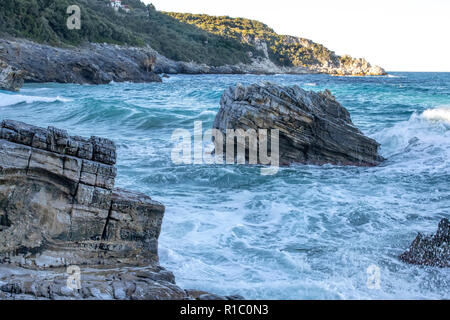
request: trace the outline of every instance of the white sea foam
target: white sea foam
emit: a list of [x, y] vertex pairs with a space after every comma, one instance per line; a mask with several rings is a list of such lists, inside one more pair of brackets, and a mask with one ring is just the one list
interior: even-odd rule
[[210, 116], [210, 115], [214, 116], [218, 113], [216, 111], [210, 110], [205, 110], [201, 112], [199, 116]]
[[437, 122], [445, 122], [450, 124], [450, 106], [448, 107], [442, 107], [433, 109], [429, 109], [423, 112], [422, 117], [430, 121]]
[[2, 107], [14, 105], [22, 103], [45, 102], [55, 102], [57, 101], [62, 102], [67, 102], [72, 100], [64, 98], [58, 96], [56, 97], [50, 97], [30, 96], [24, 95], [4, 94], [0, 93], [0, 107]]

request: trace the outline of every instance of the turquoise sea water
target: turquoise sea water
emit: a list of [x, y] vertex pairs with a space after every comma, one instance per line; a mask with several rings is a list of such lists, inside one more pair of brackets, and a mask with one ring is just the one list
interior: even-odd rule
[[[277, 75], [273, 76], [231, 75], [174, 76], [161, 83], [142, 84], [116, 83], [101, 86], [48, 84], [27, 84], [19, 94], [0, 92], [0, 119], [9, 118], [45, 127], [50, 125], [67, 129], [71, 134], [104, 136], [113, 139], [118, 145], [118, 171], [117, 186], [143, 192], [166, 205], [166, 211], [160, 243], [161, 264], [175, 273], [179, 286], [200, 289], [220, 294], [238, 294], [255, 299], [398, 299], [414, 298], [450, 299], [450, 270], [406, 265], [396, 257], [405, 250], [419, 232], [434, 233], [441, 218], [450, 216], [450, 73], [395, 73], [387, 77], [334, 77], [323, 75]], [[261, 176], [258, 168], [243, 166], [174, 165], [170, 157], [172, 148], [171, 133], [178, 128], [193, 130], [194, 121], [202, 121], [204, 130], [210, 128], [218, 110], [220, 97], [226, 87], [238, 83], [251, 83], [269, 81], [282, 84], [296, 84], [305, 89], [317, 91], [328, 88], [351, 113], [353, 121], [362, 131], [382, 143], [381, 152], [388, 160], [377, 168], [297, 166], [281, 169], [276, 176]], [[380, 268], [380, 289], [369, 289], [367, 268], [373, 265]]]

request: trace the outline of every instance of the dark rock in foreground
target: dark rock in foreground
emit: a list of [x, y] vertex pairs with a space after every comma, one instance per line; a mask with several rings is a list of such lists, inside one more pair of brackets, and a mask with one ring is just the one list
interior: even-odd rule
[[447, 219], [443, 219], [439, 224], [438, 229], [436, 234], [431, 236], [424, 236], [420, 233], [407, 251], [400, 256], [400, 259], [405, 262], [418, 265], [438, 267], [450, 267], [450, 221]]
[[325, 164], [365, 166], [377, 166], [384, 160], [378, 153], [379, 144], [374, 140], [365, 136], [352, 122], [348, 111], [336, 101], [335, 97], [328, 91], [316, 93], [311, 91], [306, 91], [297, 86], [288, 87], [269, 83], [259, 85], [255, 84], [248, 86], [237, 85], [226, 90], [221, 99], [220, 108], [213, 126], [225, 135], [227, 129], [255, 129], [278, 129], [280, 133], [279, 140], [280, 166], [295, 163], [320, 165]]
[[[114, 188], [116, 173], [116, 146], [111, 140], [97, 137], [85, 138], [68, 135], [67, 131], [51, 127], [44, 129], [16, 121], [4, 120], [0, 125], [0, 298], [7, 299], [196, 299], [187, 292], [176, 286], [173, 274], [158, 265], [158, 241], [165, 209], [163, 205], [143, 194]], [[68, 274], [65, 268], [69, 266], [79, 267], [81, 272], [81, 289], [74, 290], [67, 287]]]

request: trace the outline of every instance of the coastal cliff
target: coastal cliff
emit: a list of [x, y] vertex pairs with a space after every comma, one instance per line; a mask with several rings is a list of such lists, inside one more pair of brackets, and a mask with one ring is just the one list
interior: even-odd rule
[[[113, 81], [149, 82], [162, 80], [154, 73], [219, 74], [270, 74], [281, 73], [296, 74], [319, 73], [348, 76], [381, 75], [387, 74], [381, 67], [375, 66], [363, 59], [355, 59], [349, 56], [339, 56], [324, 46], [303, 38], [277, 34], [263, 23], [249, 19], [159, 12], [152, 5], [147, 6], [137, 0], [122, 0], [123, 4], [127, 4], [132, 8], [129, 12], [114, 11], [106, 0], [75, 0], [70, 3], [66, 0], [57, 0], [50, 11], [41, 3], [5, 2], [0, 13], [0, 67], [0, 89], [17, 91], [22, 82], [47, 82], [101, 84]], [[79, 5], [84, 26], [78, 30], [69, 30], [66, 25], [68, 5]], [[27, 12], [25, 18], [17, 13]], [[24, 19], [30, 23], [24, 24]]]
[[251, 61], [247, 63], [241, 63], [238, 67], [245, 73], [286, 73], [290, 74], [319, 73], [344, 76], [374, 76], [387, 74], [384, 69], [378, 66], [372, 65], [363, 58], [356, 59], [348, 55], [340, 56], [322, 45], [308, 39], [287, 35], [279, 35], [272, 28], [261, 22], [243, 18], [234, 18], [226, 16], [211, 16], [203, 14], [175, 13], [169, 12], [166, 14], [186, 24], [195, 26], [212, 34], [219, 35], [238, 41], [255, 49], [254, 51], [246, 51]]

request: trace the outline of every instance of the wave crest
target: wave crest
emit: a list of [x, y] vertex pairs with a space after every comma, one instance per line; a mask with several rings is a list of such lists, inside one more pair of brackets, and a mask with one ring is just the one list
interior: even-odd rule
[[4, 94], [0, 93], [0, 107], [2, 107], [14, 105], [22, 103], [28, 103], [26, 104], [37, 102], [67, 102], [72, 100], [64, 98], [58, 96], [56, 97], [50, 97], [30, 96], [24, 95]]
[[422, 113], [422, 117], [430, 121], [437, 122], [445, 122], [449, 124], [450, 124], [450, 107], [439, 107], [441, 108], [429, 109], [428, 109]]

